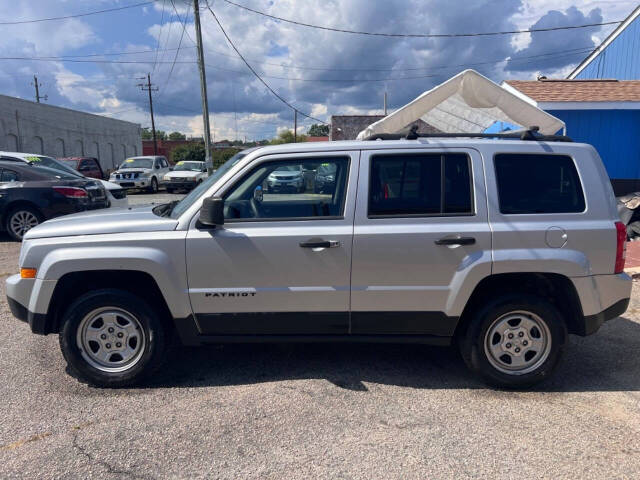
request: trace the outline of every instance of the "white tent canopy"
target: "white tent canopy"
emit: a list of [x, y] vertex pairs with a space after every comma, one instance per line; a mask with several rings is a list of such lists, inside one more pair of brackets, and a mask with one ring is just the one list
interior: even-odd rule
[[371, 135], [385, 133], [397, 133], [419, 119], [446, 133], [481, 133], [496, 122], [505, 122], [525, 127], [538, 126], [540, 133], [551, 135], [565, 129], [564, 122], [540, 109], [525, 99], [509, 91], [473, 70], [465, 70], [457, 75], [428, 91], [386, 117], [372, 124], [358, 134], [358, 139], [363, 139]]

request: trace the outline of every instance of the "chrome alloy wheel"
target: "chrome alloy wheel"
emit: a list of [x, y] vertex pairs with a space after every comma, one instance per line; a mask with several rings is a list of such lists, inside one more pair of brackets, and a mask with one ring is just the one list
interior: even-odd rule
[[17, 210], [11, 217], [9, 221], [9, 227], [14, 235], [17, 237], [22, 238], [27, 231], [39, 224], [38, 218], [31, 212], [27, 210]]
[[484, 347], [486, 356], [491, 365], [500, 372], [511, 375], [521, 375], [529, 373], [539, 367], [549, 356], [551, 349], [551, 334], [549, 328], [542, 318], [532, 312], [522, 311], [514, 311], [503, 315], [494, 321], [489, 328], [485, 336]]
[[93, 367], [104, 372], [114, 373], [126, 371], [135, 365], [142, 357], [146, 343], [144, 331], [140, 322], [134, 315], [118, 307], [102, 307], [91, 312], [82, 319], [77, 330], [77, 345], [84, 359]]

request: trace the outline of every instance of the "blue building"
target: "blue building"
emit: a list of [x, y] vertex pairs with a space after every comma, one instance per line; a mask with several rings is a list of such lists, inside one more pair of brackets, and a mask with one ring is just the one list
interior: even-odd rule
[[626, 20], [622, 23], [582, 62], [577, 66], [567, 79], [557, 80], [542, 79], [535, 81], [506, 81], [503, 86], [565, 122], [568, 135], [576, 141], [589, 143], [595, 146], [602, 158], [617, 195], [640, 190], [640, 18], [640, 7], [637, 7]]

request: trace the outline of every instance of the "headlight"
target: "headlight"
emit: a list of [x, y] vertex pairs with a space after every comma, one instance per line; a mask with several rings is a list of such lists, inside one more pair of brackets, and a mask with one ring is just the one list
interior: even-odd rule
[[169, 175], [165, 175], [163, 178], [164, 181], [168, 181], [172, 179], [170, 177]]

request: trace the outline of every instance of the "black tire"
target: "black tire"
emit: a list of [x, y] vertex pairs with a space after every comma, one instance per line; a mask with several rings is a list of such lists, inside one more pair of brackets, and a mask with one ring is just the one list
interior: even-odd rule
[[152, 177], [151, 182], [149, 188], [149, 192], [152, 193], [157, 193], [159, 188], [158, 187], [158, 182], [156, 178], [157, 177]]
[[[475, 312], [465, 333], [458, 341], [462, 357], [470, 370], [480, 375], [492, 386], [509, 389], [526, 389], [550, 377], [557, 366], [565, 346], [567, 335], [566, 324], [561, 314], [553, 304], [543, 298], [534, 295], [510, 294], [497, 298]], [[542, 329], [536, 332], [535, 328], [524, 335], [527, 339], [532, 332], [542, 336], [529, 339], [532, 343], [540, 338], [550, 338], [545, 347], [540, 347], [540, 357], [536, 360], [536, 353], [531, 345], [525, 347], [519, 343], [510, 344], [508, 337], [500, 337], [500, 333], [494, 330], [493, 338], [489, 339], [489, 329], [510, 317], [510, 313], [516, 318], [519, 314], [524, 318], [541, 324]], [[529, 354], [527, 348], [532, 349], [531, 364], [527, 367], [522, 367], [521, 371], [510, 371], [505, 374], [504, 368], [518, 368], [505, 365], [504, 360], [516, 358], [515, 348], [521, 348], [522, 361]], [[504, 345], [514, 349], [497, 359], [490, 353], [491, 348], [502, 349]], [[511, 328], [518, 328], [518, 320], [514, 317], [515, 326], [507, 325]], [[513, 342], [521, 342], [517, 337]], [[528, 312], [523, 314], [513, 312]]]
[[[76, 299], [66, 311], [63, 317], [59, 339], [61, 350], [69, 368], [70, 373], [82, 381], [95, 386], [113, 388], [132, 386], [140, 383], [160, 367], [165, 356], [168, 340], [162, 315], [149, 306], [144, 300], [123, 290], [111, 289], [102, 289], [87, 293]], [[91, 313], [106, 306], [130, 313], [138, 322], [144, 342], [139, 348], [136, 361], [122, 371], [114, 372], [97, 368], [91, 363], [90, 356], [84, 353], [80, 338], [83, 333], [78, 331], [84, 323], [82, 319], [91, 318]]]
[[20, 242], [22, 241], [23, 236], [27, 231], [21, 232], [12, 227], [12, 223], [18, 220], [17, 217], [24, 214], [31, 215], [37, 223], [29, 228], [39, 225], [43, 221], [44, 217], [36, 208], [27, 205], [12, 207], [5, 217], [5, 229], [9, 236], [14, 240]]

